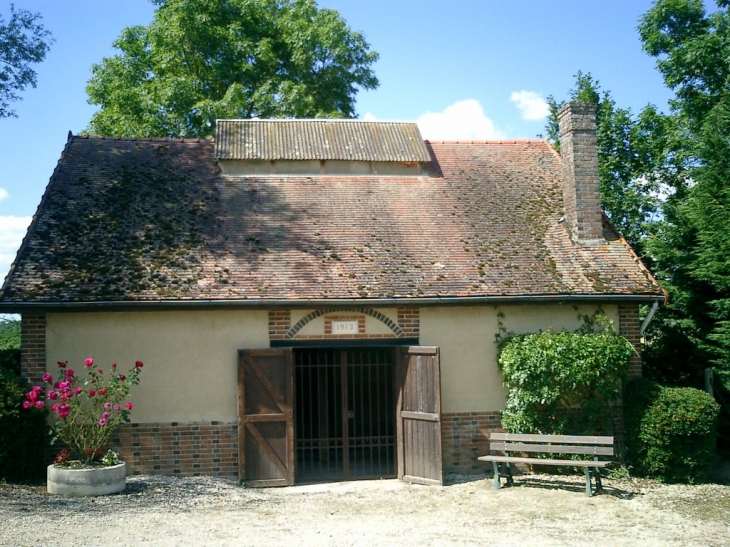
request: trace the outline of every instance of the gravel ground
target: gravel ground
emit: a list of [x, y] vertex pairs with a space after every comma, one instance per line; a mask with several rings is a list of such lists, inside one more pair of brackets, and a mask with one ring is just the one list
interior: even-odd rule
[[389, 480], [310, 485], [273, 489], [245, 489], [230, 481], [208, 477], [176, 478], [153, 476], [129, 477], [123, 494], [92, 498], [67, 498], [45, 494], [45, 486], [0, 485], [0, 545], [7, 546], [180, 546], [184, 545], [389, 546], [563, 545], [622, 546], [681, 545], [730, 546], [730, 485], [710, 484], [696, 486], [665, 485], [635, 480], [604, 480], [604, 494], [586, 498], [582, 476], [525, 475], [517, 478], [515, 487], [493, 490], [491, 480], [482, 476], [449, 478], [447, 487], [425, 487]]

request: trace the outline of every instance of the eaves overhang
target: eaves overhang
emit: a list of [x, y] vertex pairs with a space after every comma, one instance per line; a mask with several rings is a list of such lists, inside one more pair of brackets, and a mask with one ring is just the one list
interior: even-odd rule
[[32, 313], [94, 311], [135, 311], [213, 309], [250, 309], [295, 308], [303, 309], [318, 308], [381, 307], [414, 306], [422, 307], [439, 306], [505, 305], [510, 304], [629, 304], [641, 304], [664, 303], [665, 295], [644, 293], [646, 294], [572, 294], [550, 295], [450, 297], [413, 298], [329, 299], [199, 299], [192, 300], [164, 299], [138, 301], [48, 302], [33, 302], [21, 301], [0, 303], [0, 313]]

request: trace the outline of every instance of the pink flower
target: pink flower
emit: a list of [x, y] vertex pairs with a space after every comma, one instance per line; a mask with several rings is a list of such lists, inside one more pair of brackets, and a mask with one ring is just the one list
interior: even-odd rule
[[22, 406], [23, 406], [24, 409], [28, 409], [30, 408], [32, 404], [30, 400], [25, 400], [27, 401], [24, 401]]
[[59, 410], [58, 414], [59, 418], [64, 419], [68, 417], [68, 411], [63, 410]]
[[113, 408], [117, 412], [121, 411], [122, 408], [120, 404], [115, 404]]
[[38, 393], [42, 392], [43, 390], [44, 389], [40, 386], [33, 386], [32, 391]]
[[57, 364], [59, 368], [65, 368], [67, 366], [68, 362], [58, 361]]
[[102, 375], [103, 374], [103, 370], [101, 369], [99, 369], [97, 370], [98, 374]]
[[133, 407], [133, 404], [130, 402], [126, 402], [125, 405], [126, 409], [131, 411]]
[[92, 389], [92, 390], [89, 391], [88, 396], [90, 397], [94, 397], [96, 395], [96, 391]]
[[88, 358], [86, 359], [85, 360], [85, 365], [86, 367], [90, 367], [93, 366], [94, 362], [94, 359], [92, 358]]
[[135, 362], [135, 368], [142, 368], [144, 366], [143, 362], [138, 360], [138, 361]]
[[101, 396], [105, 396], [107, 391], [105, 388], [103, 388], [98, 390], [98, 395]]
[[60, 406], [58, 403], [56, 403], [51, 406], [51, 411], [56, 412], [59, 410]]
[[38, 396], [37, 392], [35, 391], [31, 391], [26, 394], [26, 398], [30, 401], [34, 401], [37, 400]]
[[52, 384], [53, 380], [52, 375], [48, 373], [44, 373], [42, 377], [43, 381], [50, 384], [51, 382]]
[[82, 393], [83, 392], [82, 388], [78, 387], [75, 390], [75, 394], [78, 395]]
[[107, 421], [110, 416], [110, 414], [109, 412], [105, 412], [102, 414], [102, 418]]
[[124, 381], [126, 378], [126, 376], [122, 374], [120, 374], [119, 377], [118, 377], [120, 381]]
[[100, 427], [101, 425], [102, 427], [106, 425], [107, 421], [105, 418], [101, 418], [98, 423], [99, 423]]
[[74, 371], [72, 369], [68, 369], [65, 371], [65, 375], [68, 377], [72, 377], [74, 375]]
[[[107, 402], [104, 405], [104, 407], [106, 410], [110, 410], [112, 408], [112, 404], [111, 402]], [[101, 396], [101, 391], [99, 393]]]
[[63, 403], [67, 402], [68, 398], [66, 395], [62, 395], [60, 399]]
[[40, 409], [42, 409], [44, 406], [44, 402], [41, 400], [36, 400], [34, 404], [35, 408]]
[[58, 392], [53, 391], [49, 391], [47, 395], [49, 399], [54, 400], [56, 400], [57, 399], [59, 395]]
[[111, 366], [112, 369], [116, 369], [117, 365], [116, 363], [113, 363]]

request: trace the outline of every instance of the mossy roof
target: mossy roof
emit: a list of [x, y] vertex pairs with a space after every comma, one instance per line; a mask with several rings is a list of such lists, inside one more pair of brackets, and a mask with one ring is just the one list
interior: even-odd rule
[[560, 160], [553, 148], [545, 141], [426, 143], [432, 158], [425, 176], [223, 176], [218, 168], [214, 141], [116, 139], [72, 137], [66, 146], [14, 264], [0, 292], [0, 309], [10, 311], [19, 303], [149, 302], [162, 300], [221, 301], [341, 299], [410, 298], [637, 295], [661, 294], [656, 282], [606, 220], [603, 241], [575, 244], [565, 228], [560, 179]]

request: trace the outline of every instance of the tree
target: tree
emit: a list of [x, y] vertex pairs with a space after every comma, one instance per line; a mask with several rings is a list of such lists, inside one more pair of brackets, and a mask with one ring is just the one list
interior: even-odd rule
[[21, 334], [20, 321], [19, 320], [5, 319], [0, 319], [0, 351], [7, 349], [19, 349], [20, 347]]
[[[701, 369], [713, 363], [725, 385], [730, 387], [730, 233], [728, 229], [730, 200], [727, 175], [730, 171], [730, 17], [727, 0], [717, 0], [717, 11], [707, 14], [702, 0], [659, 0], [641, 19], [639, 30], [645, 51], [657, 59], [657, 66], [669, 88], [675, 90], [675, 97], [670, 103], [674, 125], [674, 140], [682, 143], [686, 174], [675, 180], [674, 193], [663, 207], [664, 222], [647, 244], [657, 266], [657, 275], [671, 294], [668, 308], [651, 333], [647, 363], [655, 374], [667, 369], [665, 359], [672, 359], [680, 381], [689, 385], [701, 385]], [[675, 362], [678, 355], [687, 362]]]
[[15, 117], [16, 113], [10, 106], [11, 102], [22, 99], [19, 94], [28, 86], [36, 88], [37, 76], [31, 65], [43, 61], [53, 41], [50, 33], [38, 21], [42, 18], [40, 14], [21, 9], [16, 11], [13, 4], [10, 4], [10, 17], [6, 24], [4, 19], [0, 14], [0, 118]]
[[[659, 204], [658, 193], [661, 179], [658, 175], [658, 167], [665, 156], [660, 136], [666, 133], [667, 119], [657, 112], [653, 106], [648, 106], [638, 117], [634, 117], [630, 110], [617, 107], [609, 91], [602, 91], [599, 81], [594, 79], [591, 74], [579, 71], [576, 75], [575, 88], [569, 91], [570, 101], [597, 103], [597, 137], [601, 199], [603, 208], [621, 235], [642, 255], [645, 240], [658, 212]], [[556, 100], [551, 94], [548, 98], [550, 113], [546, 126], [547, 138], [559, 151], [559, 134], [557, 113], [566, 102]]]
[[89, 133], [119, 136], [164, 137], [208, 137], [214, 134], [214, 120], [223, 118], [282, 117], [355, 117], [355, 96], [358, 88], [373, 89], [379, 84], [370, 67], [378, 58], [361, 33], [352, 31], [335, 10], [318, 9], [314, 0], [201, 0], [194, 2], [183, 0], [151, 0], [158, 6], [151, 25], [126, 28], [114, 43], [120, 53], [93, 66], [87, 90], [90, 103], [102, 107], [93, 117], [88, 128]]

